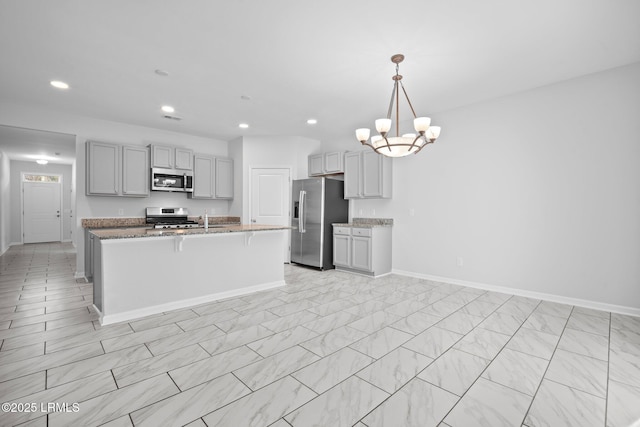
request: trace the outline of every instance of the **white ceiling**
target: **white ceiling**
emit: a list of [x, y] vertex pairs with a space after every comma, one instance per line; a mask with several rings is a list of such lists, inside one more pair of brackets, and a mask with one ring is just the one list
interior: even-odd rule
[[4, 152], [10, 159], [24, 161], [34, 161], [38, 159], [42, 159], [47, 160], [51, 163], [62, 164], [72, 164], [75, 160], [75, 147], [76, 139], [74, 135], [7, 126], [0, 125], [0, 150]]
[[[373, 127], [373, 120], [386, 114], [394, 70], [390, 55], [401, 52], [407, 56], [399, 71], [418, 115], [429, 114], [640, 61], [640, 1], [634, 0], [540, 0], [533, 2], [506, 0], [395, 0], [305, 0], [135, 0], [29, 0], [0, 0], [0, 99], [94, 117], [227, 140], [243, 135], [295, 135], [324, 140], [352, 138], [356, 127]], [[181, 122], [162, 119], [160, 109], [163, 104], [174, 105]], [[69, 82], [71, 89], [64, 92], [48, 86], [52, 78]], [[156, 76], [154, 69], [168, 70], [169, 77]], [[248, 131], [237, 128], [240, 121], [250, 123]], [[317, 118], [316, 126], [306, 125], [307, 118]], [[241, 100], [241, 95], [251, 96], [250, 102]]]

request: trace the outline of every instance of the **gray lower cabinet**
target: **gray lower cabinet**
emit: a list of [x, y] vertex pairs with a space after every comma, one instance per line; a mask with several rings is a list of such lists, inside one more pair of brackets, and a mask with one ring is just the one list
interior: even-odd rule
[[100, 239], [96, 237], [92, 234], [90, 229], [85, 229], [85, 271], [84, 275], [87, 281], [93, 283], [93, 304], [102, 312], [102, 276], [101, 253], [101, 248]]
[[234, 194], [233, 181], [233, 159], [219, 158], [214, 156], [202, 154], [195, 154], [194, 159], [194, 189], [193, 193], [189, 193], [188, 197], [195, 199], [233, 199]]
[[86, 152], [86, 195], [111, 196], [140, 197], [149, 197], [150, 193], [149, 184], [150, 179], [149, 170], [149, 148], [141, 146], [125, 146], [117, 144], [93, 141], [88, 141]]
[[372, 198], [392, 198], [392, 159], [388, 157], [378, 154], [371, 150], [367, 151], [353, 152], [346, 153], [344, 157], [344, 165], [345, 199]]
[[102, 306], [103, 300], [102, 266], [101, 259], [101, 243], [99, 238], [95, 237], [91, 239], [92, 247], [92, 271], [93, 293], [93, 303], [100, 312], [104, 311]]
[[333, 241], [334, 264], [337, 270], [351, 271], [374, 276], [379, 276], [391, 272], [391, 259], [392, 227], [374, 227], [373, 228], [334, 226]]

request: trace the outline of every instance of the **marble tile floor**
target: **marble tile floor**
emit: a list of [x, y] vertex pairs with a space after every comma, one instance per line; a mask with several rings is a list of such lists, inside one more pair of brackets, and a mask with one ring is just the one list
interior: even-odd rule
[[10, 404], [0, 412], [0, 426], [290, 426], [452, 426], [581, 426], [629, 426], [640, 419], [640, 318], [396, 275], [373, 279], [332, 271], [321, 272], [292, 265], [285, 265], [286, 287], [220, 301], [119, 324], [101, 327], [91, 306], [92, 285], [74, 278], [75, 252], [71, 244], [32, 244], [12, 247], [0, 258], [0, 401]]

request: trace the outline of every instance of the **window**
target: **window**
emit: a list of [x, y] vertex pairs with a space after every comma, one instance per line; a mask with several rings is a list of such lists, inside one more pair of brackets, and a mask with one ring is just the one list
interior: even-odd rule
[[55, 183], [59, 183], [61, 177], [58, 175], [42, 175], [28, 174], [24, 174], [23, 177], [23, 181], [26, 182], [38, 182]]

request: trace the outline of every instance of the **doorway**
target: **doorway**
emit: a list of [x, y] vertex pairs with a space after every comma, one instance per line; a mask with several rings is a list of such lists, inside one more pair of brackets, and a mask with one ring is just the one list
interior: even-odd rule
[[61, 218], [62, 206], [61, 194], [62, 186], [62, 176], [53, 174], [22, 173], [22, 209], [23, 243], [60, 242], [62, 234], [62, 222]]
[[[291, 168], [253, 168], [252, 166], [251, 171], [250, 210], [252, 223], [271, 225], [277, 225], [290, 226], [290, 204]], [[290, 263], [290, 231], [286, 230], [283, 250], [285, 263]]]

